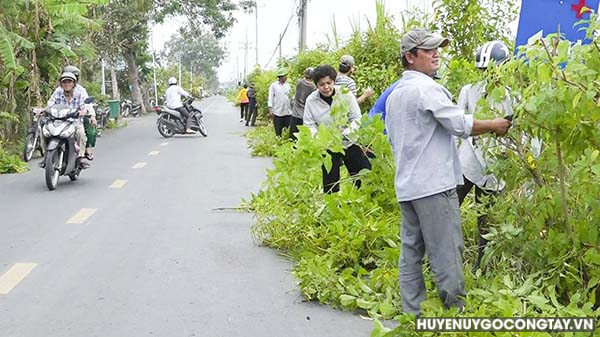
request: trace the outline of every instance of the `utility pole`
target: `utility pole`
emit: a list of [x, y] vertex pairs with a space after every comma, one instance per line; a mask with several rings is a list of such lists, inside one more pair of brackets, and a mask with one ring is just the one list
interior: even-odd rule
[[299, 37], [299, 44], [298, 51], [301, 52], [305, 50], [306, 48], [306, 30], [307, 18], [306, 20], [307, 12], [307, 4], [308, 0], [301, 0], [300, 5], [298, 9]]
[[279, 59], [283, 58], [282, 57], [282, 45], [281, 47], [282, 42], [282, 39], [283, 37], [281, 33], [279, 36]]
[[106, 91], [105, 76], [105, 63], [104, 59], [102, 59], [101, 64], [102, 68], [101, 69], [102, 82], [101, 83], [101, 95], [104, 96], [106, 95]]
[[154, 47], [153, 40], [153, 32], [152, 32], [150, 38], [151, 36], [152, 61], [153, 74], [154, 96], [154, 104], [157, 105], [159, 104], [158, 99], [157, 85], [156, 68], [156, 64]]
[[179, 77], [178, 84], [181, 85], [182, 85], [182, 68], [181, 59], [181, 55], [179, 55]]
[[258, 30], [258, 0], [256, 0], [255, 3], [255, 47], [256, 55], [255, 64], [258, 65], [259, 65], [259, 61], [258, 42], [259, 37]]
[[245, 42], [244, 47], [244, 72], [243, 81], [247, 80], [246, 79], [247, 73], [248, 55], [248, 32], [246, 28]]

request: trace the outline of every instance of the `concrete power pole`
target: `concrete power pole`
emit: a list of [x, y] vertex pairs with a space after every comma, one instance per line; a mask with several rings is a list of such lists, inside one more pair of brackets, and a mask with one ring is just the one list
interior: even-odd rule
[[283, 58], [282, 57], [282, 45], [281, 47], [283, 35], [281, 33], [279, 36], [279, 46], [278, 44], [279, 52], [279, 59]]
[[305, 50], [306, 48], [306, 32], [307, 18], [306, 20], [307, 12], [307, 6], [308, 0], [301, 0], [299, 10], [298, 8], [299, 24], [299, 44], [298, 51], [301, 52]]
[[258, 1], [255, 1], [255, 49], [256, 53], [255, 58], [255, 65], [259, 65], [259, 60], [258, 41], [258, 36], [259, 38], [258, 29]]

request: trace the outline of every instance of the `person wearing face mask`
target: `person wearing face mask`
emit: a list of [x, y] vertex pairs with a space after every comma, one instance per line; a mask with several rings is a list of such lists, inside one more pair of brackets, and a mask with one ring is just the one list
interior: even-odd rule
[[426, 252], [439, 295], [446, 308], [457, 307], [460, 312], [464, 309], [466, 292], [463, 273], [462, 254], [464, 246], [456, 185], [463, 185], [463, 176], [454, 137], [466, 138], [486, 133], [494, 133], [500, 136], [506, 133], [511, 124], [508, 119], [477, 120], [452, 102], [452, 97], [448, 90], [433, 79], [440, 65], [440, 54], [438, 48], [448, 46], [449, 40], [422, 28], [409, 31], [402, 37], [401, 44], [402, 63], [405, 69], [397, 86], [387, 99], [385, 124], [391, 144], [396, 165], [395, 188], [402, 215], [401, 232], [402, 247], [399, 262], [399, 277], [403, 311], [418, 316], [422, 313], [420, 306], [427, 296], [422, 266]]
[[[351, 176], [355, 176], [363, 169], [371, 169], [371, 164], [361, 148], [357, 143], [357, 132], [360, 127], [361, 119], [361, 113], [355, 96], [351, 93], [342, 93], [340, 87], [335, 85], [336, 73], [335, 69], [328, 65], [321, 65], [313, 70], [313, 81], [318, 89], [307, 96], [303, 117], [304, 125], [308, 127], [314, 136], [318, 131], [319, 125], [330, 126], [333, 122], [340, 126], [343, 137], [344, 154], [328, 151], [332, 159], [332, 165], [331, 170], [327, 170], [323, 164], [322, 168], [324, 193], [335, 193], [339, 191], [340, 169], [343, 161]], [[347, 107], [343, 114], [336, 121], [331, 109], [337, 106]], [[361, 181], [357, 178], [354, 183], [356, 187], [360, 189]]]

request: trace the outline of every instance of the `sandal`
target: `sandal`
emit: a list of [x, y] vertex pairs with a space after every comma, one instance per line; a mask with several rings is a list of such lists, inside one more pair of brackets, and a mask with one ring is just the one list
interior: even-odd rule
[[95, 160], [94, 159], [94, 157], [92, 153], [85, 153], [85, 158], [86, 158], [91, 161]]
[[79, 166], [82, 169], [87, 169], [91, 166], [90, 165], [89, 163], [84, 161], [80, 161]]

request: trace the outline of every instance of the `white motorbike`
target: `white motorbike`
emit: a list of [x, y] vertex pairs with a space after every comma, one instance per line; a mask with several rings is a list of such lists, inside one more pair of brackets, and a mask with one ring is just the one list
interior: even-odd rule
[[[73, 109], [66, 105], [56, 105], [46, 109], [46, 121], [42, 129], [42, 134], [47, 145], [45, 157], [45, 178], [46, 184], [49, 190], [55, 190], [58, 183], [59, 177], [65, 175], [69, 177], [71, 181], [77, 180], [81, 171], [81, 167], [77, 161], [79, 146], [75, 139], [75, 123], [79, 123], [79, 109]], [[95, 98], [89, 97], [83, 102], [86, 104], [92, 103]]]

